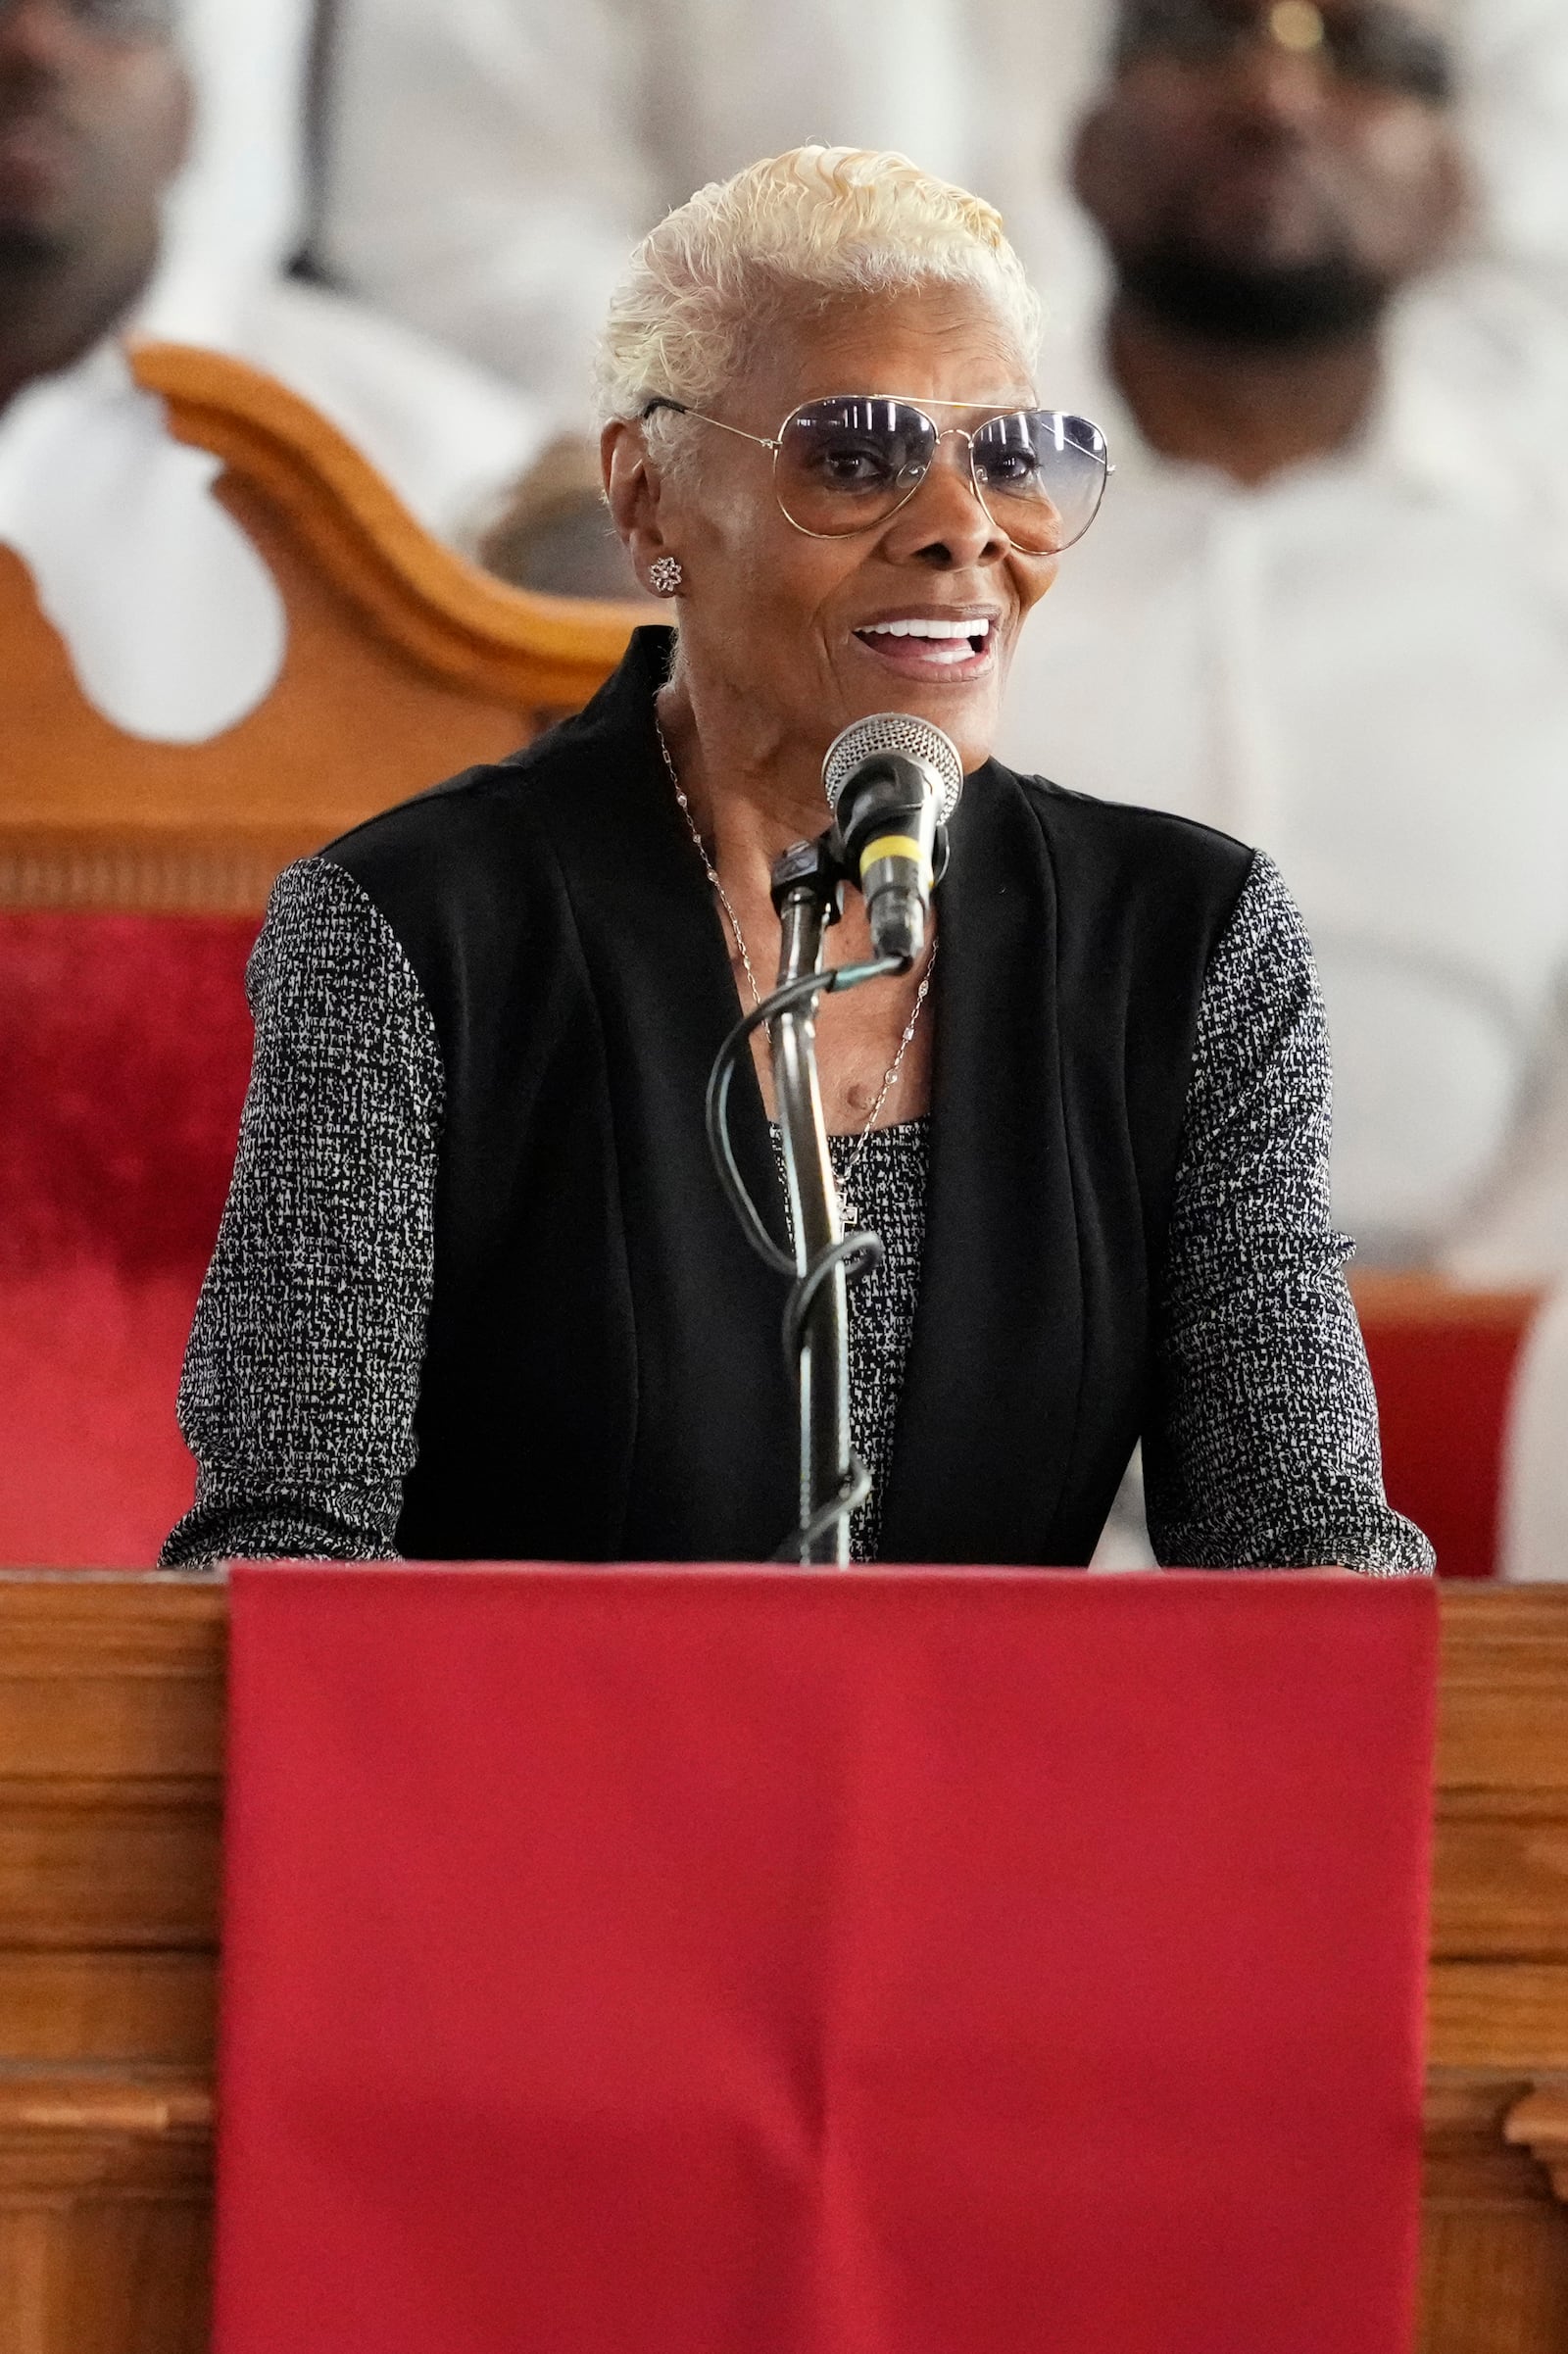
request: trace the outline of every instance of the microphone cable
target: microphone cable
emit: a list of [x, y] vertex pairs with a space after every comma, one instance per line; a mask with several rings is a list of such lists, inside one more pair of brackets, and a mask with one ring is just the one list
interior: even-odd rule
[[[875, 979], [895, 976], [907, 969], [907, 958], [891, 955], [858, 964], [805, 974], [773, 991], [730, 1031], [713, 1064], [707, 1092], [706, 1114], [710, 1150], [722, 1186], [752, 1248], [771, 1269], [789, 1279], [790, 1287], [783, 1311], [782, 1334], [786, 1366], [792, 1380], [798, 1381], [800, 1345], [806, 1319], [822, 1287], [841, 1266], [850, 1285], [862, 1280], [882, 1262], [885, 1251], [880, 1236], [870, 1230], [853, 1230], [815, 1254], [801, 1273], [793, 1257], [776, 1243], [747, 1187], [735, 1156], [729, 1122], [730, 1092], [737, 1067], [755, 1033], [782, 1012]], [[770, 1558], [777, 1563], [797, 1563], [843, 1513], [857, 1511], [870, 1495], [872, 1482], [865, 1465], [852, 1451], [850, 1472], [842, 1490], [791, 1535]]]

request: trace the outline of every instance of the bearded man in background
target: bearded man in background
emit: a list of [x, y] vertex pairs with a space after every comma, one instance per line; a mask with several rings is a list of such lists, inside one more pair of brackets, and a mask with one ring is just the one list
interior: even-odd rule
[[1533, 1280], [1568, 1260], [1568, 1156], [1558, 1137], [1568, 1091], [1562, 1002], [1568, 963], [1568, 494], [1555, 411], [1564, 379], [1547, 333], [1521, 371], [1516, 337], [1537, 294], [1499, 297], [1468, 258], [1474, 218], [1456, 112], [1456, 62], [1439, 15], [1413, 0], [1131, 0], [1121, 18], [1110, 77], [1080, 127], [1074, 178], [1111, 267], [1112, 290], [1099, 337], [1048, 357], [1043, 391], [1102, 424], [1118, 470], [1096, 534], [1054, 591], [1052, 622], [1017, 661], [1004, 748], [1028, 746], [1063, 785], [1178, 810], [1263, 844], [1293, 878], [1322, 967], [1337, 1067], [1336, 1209], [1373, 1263], [1443, 1263], [1483, 1280]]

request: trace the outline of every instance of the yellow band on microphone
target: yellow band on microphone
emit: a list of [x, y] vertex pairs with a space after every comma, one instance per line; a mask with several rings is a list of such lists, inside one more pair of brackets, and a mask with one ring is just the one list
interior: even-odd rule
[[934, 875], [931, 861], [918, 839], [906, 835], [889, 835], [876, 838], [866, 846], [860, 857], [859, 873], [862, 885], [869, 870], [881, 858], [900, 858], [913, 861], [920, 866], [922, 887], [928, 891], [934, 887]]

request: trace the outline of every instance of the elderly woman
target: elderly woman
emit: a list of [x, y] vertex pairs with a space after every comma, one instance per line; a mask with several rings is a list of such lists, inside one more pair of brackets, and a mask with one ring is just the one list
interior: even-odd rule
[[[915, 971], [825, 1002], [818, 1036], [838, 1182], [886, 1246], [885, 1263], [853, 1294], [852, 1427], [875, 1484], [854, 1529], [858, 1558], [1065, 1565], [1088, 1560], [1139, 1438], [1157, 1555], [1186, 1565], [1344, 1564], [1383, 1574], [1429, 1568], [1430, 1548], [1384, 1501], [1374, 1400], [1327, 1204], [1329, 1061], [1308, 947], [1268, 860], [1190, 822], [1083, 799], [988, 758], [1017, 634], [1100, 500], [1105, 454], [1094, 427], [1039, 408], [1036, 305], [992, 210], [893, 156], [804, 148], [703, 190], [647, 238], [612, 310], [601, 361], [607, 497], [639, 575], [669, 602], [676, 630], [645, 629], [590, 709], [518, 754], [371, 822], [280, 879], [251, 970], [257, 1056], [235, 1178], [187, 1359], [181, 1421], [201, 1467], [195, 1507], [168, 1542], [170, 1564], [234, 1555], [740, 1559], [771, 1556], [796, 1520], [795, 1408], [778, 1343], [781, 1285], [749, 1249], [708, 1157], [703, 1097], [716, 1049], [778, 961], [769, 867], [785, 845], [823, 829], [823, 751], [849, 721], [892, 707], [938, 723], [968, 772], [931, 947]], [[765, 1054], [735, 1098], [740, 1168], [785, 1235]], [[836, 962], [867, 956], [865, 910], [856, 898], [830, 939]]]

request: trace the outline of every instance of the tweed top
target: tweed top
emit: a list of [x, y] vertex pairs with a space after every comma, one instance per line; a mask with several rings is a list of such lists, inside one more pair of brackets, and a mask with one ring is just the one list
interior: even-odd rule
[[[871, 1494], [851, 1521], [851, 1553], [858, 1562], [879, 1559], [882, 1510], [906, 1366], [912, 1338], [926, 1230], [926, 1201], [930, 1162], [929, 1119], [923, 1117], [876, 1129], [863, 1139], [858, 1132], [829, 1138], [830, 1156], [847, 1217], [852, 1203], [855, 1225], [876, 1232], [883, 1245], [882, 1262], [850, 1287], [849, 1363], [852, 1447], [872, 1479]], [[772, 1131], [781, 1188], [785, 1185], [781, 1139]]]
[[[394, 1558], [403, 1481], [415, 1459], [415, 1413], [434, 1273], [434, 1204], [446, 1089], [435, 1026], [404, 951], [374, 903], [340, 865], [321, 858], [298, 863], [279, 878], [248, 976], [257, 1046], [232, 1188], [194, 1326], [180, 1396], [180, 1424], [199, 1464], [195, 1504], [164, 1548], [168, 1566], [242, 1557]], [[1434, 1566], [1428, 1542], [1384, 1500], [1375, 1398], [1344, 1270], [1351, 1247], [1329, 1220], [1330, 1064], [1322, 1006], [1302, 923], [1274, 866], [1258, 854], [1204, 981], [1165, 1255], [1152, 1314], [1151, 1400], [1143, 1438], [1150, 1535], [1159, 1561], [1195, 1567], [1345, 1565], [1375, 1575], [1421, 1573]], [[922, 1275], [930, 1121], [914, 1119], [875, 1133], [854, 1175], [857, 1208], [885, 1241], [884, 1266], [851, 1293], [852, 1429], [876, 1484], [854, 1528], [856, 1557], [876, 1558], [881, 1501]], [[846, 1136], [833, 1147], [841, 1177], [858, 1140]]]

